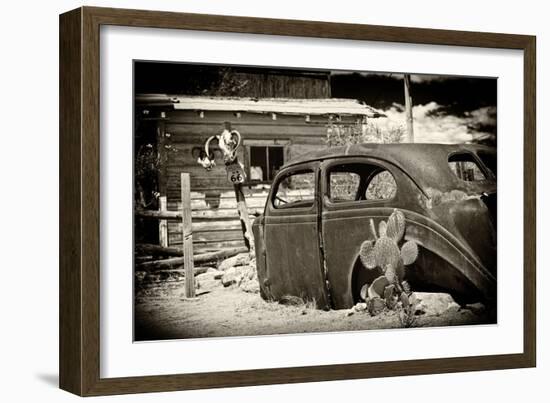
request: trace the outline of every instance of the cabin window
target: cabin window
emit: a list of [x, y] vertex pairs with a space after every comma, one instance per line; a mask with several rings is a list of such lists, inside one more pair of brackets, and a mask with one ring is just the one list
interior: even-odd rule
[[486, 177], [473, 156], [469, 153], [461, 153], [457, 154], [454, 154], [449, 157], [448, 163], [451, 170], [459, 179], [466, 181], [481, 181], [486, 180]]
[[250, 156], [249, 175], [250, 181], [267, 182], [272, 181], [279, 170], [284, 163], [284, 150], [283, 146], [250, 146]]
[[273, 206], [278, 209], [285, 208], [299, 208], [312, 207], [314, 203], [315, 189], [315, 177], [313, 171], [301, 171], [297, 172], [294, 172], [284, 177], [277, 183], [273, 198]]
[[366, 163], [350, 163], [330, 167], [328, 173], [328, 197], [330, 202], [334, 203], [356, 201], [365, 201], [386, 200], [395, 197], [397, 190], [397, 185], [391, 173], [383, 168], [377, 165]]

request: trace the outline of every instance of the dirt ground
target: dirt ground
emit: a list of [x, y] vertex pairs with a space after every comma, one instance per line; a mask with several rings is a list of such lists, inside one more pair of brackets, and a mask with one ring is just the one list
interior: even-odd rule
[[[403, 327], [396, 311], [386, 311], [374, 317], [365, 312], [357, 312], [350, 316], [347, 315], [348, 310], [321, 311], [305, 304], [297, 306], [282, 305], [276, 302], [266, 302], [258, 294], [245, 292], [235, 285], [228, 287], [220, 286], [191, 300], [183, 298], [183, 282], [166, 282], [138, 290], [136, 295], [135, 314], [135, 341], [213, 337], [242, 336], [318, 332], [365, 330]], [[417, 315], [413, 327], [427, 327], [487, 323], [487, 318], [468, 309], [460, 309], [438, 315]]]

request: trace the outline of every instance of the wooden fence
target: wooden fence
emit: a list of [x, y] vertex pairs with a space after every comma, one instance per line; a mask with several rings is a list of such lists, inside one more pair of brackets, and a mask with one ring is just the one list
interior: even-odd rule
[[[245, 244], [237, 207], [234, 189], [218, 188], [205, 190], [193, 189], [190, 194], [193, 229], [193, 243], [196, 253], [205, 253], [217, 251], [223, 249], [243, 247]], [[266, 185], [259, 188], [243, 188], [251, 220], [263, 212], [269, 189]], [[160, 237], [168, 239], [168, 246], [182, 246], [182, 223], [171, 221], [163, 231], [167, 232]], [[167, 205], [170, 211], [181, 211], [181, 201], [169, 201]]]
[[[191, 297], [195, 296], [194, 281], [186, 281], [198, 273], [193, 264], [213, 261], [247, 251], [237, 210], [237, 204], [234, 193], [229, 191], [219, 192], [219, 196], [213, 200], [210, 192], [206, 195], [199, 192], [191, 192], [189, 173], [181, 173], [181, 201], [176, 204], [177, 210], [169, 210], [167, 201], [165, 197], [161, 197], [159, 201], [159, 210], [139, 210], [135, 212], [136, 217], [159, 220], [159, 245], [143, 244], [137, 244], [134, 249], [138, 255], [150, 256], [150, 259], [136, 261], [135, 271], [181, 271], [181, 265], [186, 279], [185, 296]], [[246, 196], [247, 202], [253, 204], [249, 209], [251, 219], [262, 210], [268, 193], [265, 189], [253, 191], [247, 188]]]

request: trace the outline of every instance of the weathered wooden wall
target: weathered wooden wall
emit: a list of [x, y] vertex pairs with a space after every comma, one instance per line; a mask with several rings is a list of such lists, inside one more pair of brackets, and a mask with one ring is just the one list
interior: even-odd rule
[[328, 73], [307, 73], [301, 72], [293, 74], [290, 72], [280, 72], [263, 69], [259, 69], [255, 71], [236, 71], [231, 74], [237, 82], [244, 83], [238, 95], [242, 96], [264, 98], [275, 98], [279, 97], [286, 98], [331, 98], [331, 89]]

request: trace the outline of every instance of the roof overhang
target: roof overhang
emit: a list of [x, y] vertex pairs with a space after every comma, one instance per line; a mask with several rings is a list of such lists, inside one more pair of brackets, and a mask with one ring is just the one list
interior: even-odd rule
[[175, 110], [208, 111], [223, 111], [257, 113], [273, 113], [291, 115], [307, 115], [363, 116], [368, 118], [385, 117], [385, 114], [357, 100], [351, 99], [327, 98], [313, 99], [279, 98], [256, 98], [234, 97], [194, 96], [175, 96], [149, 94], [145, 95], [136, 95], [137, 104], [156, 105], [172, 105]]

